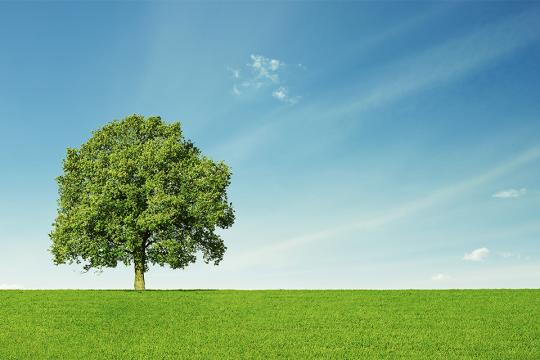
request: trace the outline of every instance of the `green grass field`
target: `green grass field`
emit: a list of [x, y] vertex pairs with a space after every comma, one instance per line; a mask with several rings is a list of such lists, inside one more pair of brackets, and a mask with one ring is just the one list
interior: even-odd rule
[[540, 359], [540, 290], [483, 290], [453, 291], [148, 291], [144, 292], [122, 291], [0, 291], [0, 359], [218, 359], [239, 358], [402, 359]]

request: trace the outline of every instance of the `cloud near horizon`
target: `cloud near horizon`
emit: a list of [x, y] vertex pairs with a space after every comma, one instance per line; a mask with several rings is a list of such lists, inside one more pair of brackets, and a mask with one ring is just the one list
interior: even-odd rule
[[10, 290], [23, 289], [23, 286], [17, 284], [13, 284], [3, 283], [4, 284], [0, 284], [0, 290]]
[[463, 260], [470, 261], [484, 261], [484, 259], [488, 257], [490, 253], [490, 252], [489, 248], [484, 247], [476, 249], [469, 253], [467, 253], [463, 256]]
[[441, 273], [439, 273], [434, 275], [430, 278], [434, 281], [442, 281], [451, 279], [451, 276]]
[[[471, 190], [496, 179], [540, 158], [540, 145], [526, 150], [516, 155], [511, 159], [471, 178], [465, 179], [455, 184], [434, 191], [416, 199], [395, 206], [379, 215], [362, 219], [356, 222], [348, 223], [334, 227], [324, 228], [260, 247], [237, 254], [235, 258], [236, 263], [235, 267], [247, 267], [268, 262], [284, 253], [307, 244], [330, 238], [351, 231], [357, 232], [370, 230], [391, 224], [397, 220], [406, 218], [444, 202], [460, 194]], [[486, 248], [480, 248], [466, 254], [462, 259], [469, 261], [482, 261], [491, 252]]]

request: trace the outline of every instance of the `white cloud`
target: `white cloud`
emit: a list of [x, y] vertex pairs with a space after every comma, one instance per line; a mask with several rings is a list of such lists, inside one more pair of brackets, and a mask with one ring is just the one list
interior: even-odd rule
[[[459, 194], [473, 189], [508, 173], [516, 169], [540, 158], [540, 145], [529, 149], [519, 154], [512, 159], [474, 177], [435, 191], [425, 196], [397, 206], [381, 214], [352, 223], [308, 233], [270, 244], [239, 254], [235, 258], [236, 266], [242, 267], [269, 262], [286, 252], [298, 247], [352, 231], [360, 232], [372, 230], [413, 215], [454, 197]], [[465, 255], [464, 260], [474, 260], [469, 258], [474, 254], [483, 258], [489, 254], [489, 249], [482, 248]], [[252, 142], [257, 141], [257, 136], [249, 137]]]
[[23, 287], [17, 284], [11, 284], [3, 283], [5, 284], [0, 284], [0, 290], [7, 290], [22, 289]]
[[273, 91], [272, 96], [277, 99], [284, 102], [291, 104], [296, 104], [299, 98], [300, 97], [297, 97], [291, 98], [288, 93], [288, 89], [282, 86]]
[[231, 74], [234, 79], [239, 79], [240, 77], [240, 69], [236, 69], [232, 68], [228, 67], [230, 68], [227, 68], [228, 70]]
[[[305, 113], [311, 116], [315, 113], [320, 120], [331, 119], [333, 124], [344, 116], [357, 115], [364, 111], [385, 106], [417, 92], [424, 91], [437, 84], [445, 84], [465, 77], [476, 72], [480, 72], [500, 62], [535, 41], [540, 37], [540, 33], [535, 25], [538, 21], [538, 10], [511, 17], [503, 21], [485, 25], [466, 35], [449, 40], [405, 59], [398, 59], [392, 63], [381, 65], [380, 69], [373, 69], [374, 77], [372, 86], [366, 83], [361, 87], [365, 90], [355, 94], [353, 98], [331, 106], [321, 103], [309, 103], [295, 107], [298, 113], [291, 113], [287, 116], [281, 116], [280, 120], [272, 119], [274, 126], [273, 133], [267, 134], [256, 146], [260, 146], [279, 134], [281, 123], [299, 121]], [[398, 27], [389, 35], [400, 34], [403, 29]], [[411, 24], [405, 25], [404, 29], [416, 26], [417, 22], [413, 20]], [[386, 39], [386, 35], [374, 42], [381, 42]], [[242, 134], [239, 140], [248, 136], [248, 134]], [[417, 23], [423, 23], [423, 17]]]
[[276, 71], [282, 64], [279, 60], [273, 59], [271, 59], [270, 62], [270, 68], [272, 71]]
[[295, 104], [300, 100], [300, 96], [290, 97], [287, 87], [283, 86], [284, 82], [281, 77], [282, 73], [281, 70], [286, 66], [284, 62], [280, 60], [267, 57], [260, 55], [252, 54], [250, 57], [250, 62], [246, 64], [246, 72], [252, 75], [244, 76], [241, 75], [241, 70], [229, 67], [228, 71], [232, 73], [232, 77], [235, 81], [232, 91], [234, 95], [241, 95], [245, 91], [240, 91], [240, 87], [246, 91], [250, 89], [257, 90], [266, 87], [271, 88], [271, 95], [277, 100], [291, 104]]
[[[400, 280], [397, 288], [408, 289], [414, 288], [425, 289], [490, 289], [501, 288], [510, 289], [537, 288], [540, 283], [540, 263], [531, 263], [527, 264], [511, 264], [501, 265], [481, 266], [459, 270], [455, 269], [452, 273], [451, 278], [445, 281], [435, 281], [432, 277], [420, 282], [415, 282], [405, 274], [400, 274]], [[381, 281], [382, 276], [378, 276], [377, 280]], [[381, 267], [378, 263], [375, 267]]]
[[279, 83], [280, 80], [277, 72], [284, 64], [280, 60], [268, 58], [261, 55], [253, 55], [253, 53], [250, 57], [252, 61], [246, 65], [251, 68], [257, 79], [258, 78], [267, 79], [274, 83]]
[[287, 98], [287, 89], [283, 87], [279, 87], [279, 88], [275, 90], [272, 94], [272, 96], [278, 99], [283, 101], [284, 100]]
[[451, 279], [451, 276], [445, 274], [439, 273], [434, 275], [430, 278], [434, 281], [443, 281]]
[[507, 199], [508, 198], [517, 198], [522, 196], [526, 194], [527, 192], [527, 188], [515, 189], [511, 188], [513, 189], [508, 189], [499, 191], [492, 195], [492, 197], [497, 198]]
[[476, 249], [471, 252], [464, 255], [463, 260], [472, 261], [483, 261], [489, 255], [490, 251], [488, 248], [482, 247], [483, 248]]

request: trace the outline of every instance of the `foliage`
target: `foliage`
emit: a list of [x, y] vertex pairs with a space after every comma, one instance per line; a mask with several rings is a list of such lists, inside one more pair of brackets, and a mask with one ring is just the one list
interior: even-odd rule
[[251, 359], [490, 359], [540, 359], [540, 290], [453, 290], [449, 291], [157, 291], [137, 292], [115, 291], [0, 291], [0, 359]]
[[228, 201], [226, 190], [230, 182], [231, 170], [222, 162], [216, 163], [204, 156], [191, 142], [184, 139], [179, 123], [167, 124], [158, 117], [145, 117], [133, 115], [119, 121], [114, 121], [95, 131], [90, 139], [78, 148], [69, 148], [63, 164], [64, 174], [57, 179], [59, 187], [59, 202], [58, 215], [53, 225], [51, 250], [56, 264], [76, 262], [83, 262], [85, 269], [117, 266], [118, 262], [135, 265], [135, 270], [144, 273], [149, 263], [163, 265], [167, 264], [173, 268], [182, 268], [195, 261], [197, 252], [202, 251], [205, 261], [217, 264], [222, 260], [226, 248], [221, 238], [216, 232], [217, 228], [227, 228], [235, 222], [232, 206]]

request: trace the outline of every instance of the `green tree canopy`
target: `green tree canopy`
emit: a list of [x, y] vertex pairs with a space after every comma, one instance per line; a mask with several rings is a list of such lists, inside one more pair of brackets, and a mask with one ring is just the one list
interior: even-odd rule
[[135, 277], [134, 288], [140, 290], [145, 289], [144, 276], [149, 264], [169, 265], [173, 269], [182, 268], [196, 261], [196, 254], [201, 252], [206, 263], [212, 262], [217, 265], [222, 259], [226, 248], [216, 229], [230, 227], [234, 221], [233, 205], [228, 202], [226, 189], [230, 183], [231, 171], [223, 162], [214, 162], [201, 154], [200, 150], [183, 137], [180, 123], [167, 124], [158, 117], [147, 117], [132, 115], [120, 121], [116, 120], [95, 131], [89, 140], [78, 148], [68, 148], [66, 157], [63, 163], [63, 175], [58, 177], [59, 193], [58, 213], [50, 237], [52, 241], [51, 249], [55, 264], [72, 263], [83, 263], [85, 271], [92, 268], [115, 267], [120, 261], [126, 265], [134, 265]]

